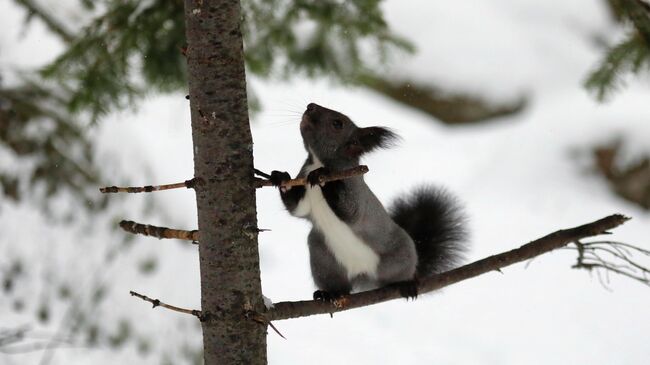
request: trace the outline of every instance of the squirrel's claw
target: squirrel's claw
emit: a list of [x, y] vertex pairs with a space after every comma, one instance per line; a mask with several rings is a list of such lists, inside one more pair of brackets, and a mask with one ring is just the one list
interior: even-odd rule
[[393, 284], [398, 287], [401, 296], [407, 299], [415, 300], [418, 295], [418, 286], [419, 282], [416, 278], [415, 280], [401, 282]]
[[333, 306], [338, 309], [344, 309], [348, 304], [348, 299], [346, 295], [350, 292], [330, 292], [321, 290], [317, 290], [313, 293], [313, 297], [315, 301], [319, 301], [325, 303], [329, 303]]
[[333, 302], [338, 299], [342, 296], [342, 294], [334, 292], [330, 292], [322, 290], [315, 290], [313, 294], [313, 298], [315, 301], [328, 302]]

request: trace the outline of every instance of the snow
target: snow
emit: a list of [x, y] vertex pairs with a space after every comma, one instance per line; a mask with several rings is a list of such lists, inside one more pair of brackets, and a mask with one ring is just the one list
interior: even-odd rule
[[[383, 4], [390, 26], [416, 44], [419, 54], [395, 62], [394, 76], [429, 82], [455, 90], [468, 90], [500, 101], [525, 92], [533, 97], [524, 113], [478, 126], [448, 128], [425, 115], [364, 89], [344, 88], [325, 81], [295, 80], [288, 82], [249, 80], [266, 109], [252, 118], [256, 167], [262, 171], [287, 170], [295, 174], [306, 157], [297, 125], [303, 108], [312, 101], [345, 113], [362, 126], [381, 125], [400, 133], [403, 142], [393, 150], [376, 152], [364, 161], [370, 168], [366, 181], [384, 203], [422, 181], [442, 184], [461, 198], [471, 219], [471, 260], [514, 248], [556, 230], [581, 224], [618, 212], [634, 218], [614, 231], [612, 239], [649, 247], [650, 214], [612, 195], [603, 179], [589, 170], [589, 146], [620, 136], [625, 139], [630, 157], [650, 152], [650, 90], [640, 81], [632, 81], [608, 103], [598, 104], [580, 85], [586, 74], [603, 55], [591, 37], [617, 38], [622, 33], [610, 23], [601, 2], [584, 1], [556, 2], [503, 0], [451, 2], [390, 0]], [[461, 283], [411, 302], [400, 300], [329, 316], [317, 316], [274, 323], [288, 340], [268, 332], [270, 364], [386, 363], [493, 364], [645, 364], [650, 355], [646, 334], [650, 328], [650, 289], [627, 279], [610, 276], [609, 291], [604, 289], [595, 275], [571, 269], [576, 253], [561, 250], [535, 259], [528, 267], [520, 264]], [[181, 345], [200, 347], [200, 335], [195, 319], [151, 306], [127, 295], [130, 289], [181, 307], [196, 308], [200, 305], [197, 248], [183, 243], [138, 237], [101, 276], [113, 284], [105, 304], [95, 314], [108, 324], [123, 318], [134, 320], [138, 332], [156, 340], [154, 351], [182, 352]], [[2, 203], [0, 253], [30, 252], [36, 265], [49, 260], [62, 270], [55, 275], [70, 276], [81, 271], [68, 266], [90, 266], [112, 243], [119, 245], [124, 235], [107, 227], [121, 218], [193, 230], [197, 221], [192, 191], [181, 190], [125, 196], [123, 209], [105, 214], [93, 230], [82, 230], [90, 224], [83, 218], [73, 231], [54, 224], [32, 208]], [[182, 93], [148, 99], [138, 110], [117, 113], [97, 126], [97, 149], [102, 166], [121, 183], [144, 184], [182, 181], [192, 176], [192, 150], [187, 103]], [[276, 301], [309, 299], [314, 288], [310, 277], [306, 241], [309, 224], [286, 213], [274, 188], [258, 189], [258, 226], [273, 230], [259, 234], [263, 293]], [[0, 34], [0, 67], [51, 58], [55, 49], [36, 21], [20, 43]], [[117, 351], [106, 348], [58, 349], [53, 354], [54, 364], [160, 363], [156, 356], [140, 358], [135, 348]], [[33, 315], [12, 313], [0, 300], [2, 326], [23, 324]], [[38, 364], [40, 352], [16, 356], [0, 355], [0, 364]], [[159, 260], [154, 276], [137, 275], [136, 263], [153, 255]], [[15, 7], [2, 0], [0, 23], [20, 26]], [[55, 332], [58, 324], [52, 322], [44, 329]]]
[[264, 304], [267, 309], [271, 309], [274, 308], [274, 302], [269, 298], [265, 296], [263, 296], [263, 300]]

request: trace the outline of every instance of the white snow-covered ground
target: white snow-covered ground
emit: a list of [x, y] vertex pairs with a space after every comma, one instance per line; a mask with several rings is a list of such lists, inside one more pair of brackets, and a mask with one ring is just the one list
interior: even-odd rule
[[[602, 2], [586, 1], [557, 2], [504, 0], [451, 2], [390, 0], [384, 6], [391, 27], [416, 43], [419, 54], [396, 62], [393, 74], [487, 95], [495, 100], [504, 100], [523, 91], [532, 97], [529, 107], [521, 114], [480, 126], [448, 128], [419, 113], [366, 90], [342, 88], [325, 81], [296, 80], [286, 83], [250, 80], [266, 109], [252, 119], [256, 166], [262, 170], [285, 169], [295, 174], [305, 156], [297, 125], [304, 106], [311, 101], [345, 112], [360, 125], [390, 126], [403, 137], [399, 147], [375, 153], [363, 161], [370, 166], [367, 182], [384, 203], [422, 181], [440, 184], [457, 194], [466, 205], [472, 231], [470, 259], [476, 259], [516, 247], [560, 228], [576, 226], [616, 212], [635, 218], [614, 231], [613, 239], [650, 248], [650, 214], [613, 196], [603, 180], [589, 171], [589, 146], [621, 135], [626, 140], [630, 156], [650, 152], [650, 92], [646, 79], [631, 82], [608, 103], [598, 104], [580, 85], [586, 74], [603, 55], [592, 40], [595, 35], [612, 41], [620, 36], [608, 19]], [[604, 289], [595, 275], [571, 269], [576, 254], [561, 250], [535, 259], [527, 268], [521, 264], [475, 278], [411, 302], [400, 300], [330, 316], [318, 316], [275, 323], [288, 340], [269, 333], [269, 360], [271, 364], [391, 363], [410, 364], [647, 364], [650, 355], [647, 334], [650, 329], [650, 288], [626, 279], [610, 276], [609, 291]], [[199, 307], [198, 261], [194, 248], [175, 242], [137, 239], [129, 254], [104, 275], [114, 283], [107, 306], [97, 313], [109, 319], [134, 318], [140, 331], [160, 339], [159, 348], [169, 348], [181, 343], [200, 344], [200, 338], [193, 319], [150, 307], [128, 296], [128, 290], [136, 290], [184, 307]], [[137, 113], [122, 112], [98, 126], [98, 148], [110, 171], [125, 171], [132, 183], [172, 182], [187, 179], [192, 173], [191, 141], [187, 103], [182, 93], [148, 99]], [[259, 189], [258, 194], [258, 226], [273, 229], [259, 236], [264, 294], [275, 301], [310, 298], [312, 290], [305, 240], [309, 225], [286, 214], [274, 189]], [[192, 191], [173, 191], [134, 197], [127, 219], [192, 228], [196, 217]], [[16, 227], [0, 239], [0, 252], [11, 249], [31, 249], [38, 253], [43, 236], [61, 232], [32, 210], [4, 206], [0, 214], [0, 225]], [[140, 359], [135, 350], [92, 349], [57, 349], [52, 363], [63, 364], [158, 362], [156, 357]], [[39, 36], [29, 36], [21, 43], [9, 42], [9, 35], [0, 36], [0, 61], [5, 64], [46, 56]], [[132, 265], [153, 251], [159, 258], [158, 274], [135, 282]], [[41, 355], [0, 356], [0, 364], [37, 364]], [[14, 7], [2, 0], [0, 18], [1, 24], [19, 24]], [[14, 315], [0, 302], [0, 326], [14, 325], [27, 318]], [[54, 256], [73, 264], [81, 255], [65, 244]], [[100, 230], [84, 241], [87, 246], [114, 236]], [[148, 198], [157, 201], [157, 213], [147, 216], [141, 209]], [[20, 225], [45, 227], [26, 236]], [[36, 24], [29, 34], [43, 32]]]

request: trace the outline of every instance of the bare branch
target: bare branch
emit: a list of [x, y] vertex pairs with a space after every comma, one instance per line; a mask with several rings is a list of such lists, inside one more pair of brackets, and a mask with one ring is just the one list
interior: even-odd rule
[[[419, 293], [425, 293], [435, 290], [523, 261], [562, 247], [572, 242], [585, 238], [599, 235], [622, 224], [630, 218], [615, 214], [588, 224], [555, 232], [513, 250], [492, 256], [444, 273], [425, 278], [420, 278], [418, 288]], [[383, 302], [401, 297], [399, 289], [393, 285], [377, 289], [345, 296], [333, 304], [315, 301], [282, 302], [274, 304], [273, 308], [268, 310], [265, 317], [271, 320], [281, 320], [319, 314], [333, 313]]]
[[189, 231], [143, 224], [132, 221], [124, 220], [119, 223], [119, 225], [122, 229], [130, 233], [156, 237], [160, 239], [165, 238], [172, 238], [184, 240], [189, 240], [195, 243], [199, 240], [199, 231], [195, 230]]
[[194, 310], [178, 307], [164, 303], [157, 299], [153, 299], [146, 296], [130, 290], [130, 295], [137, 297], [152, 304], [152, 308], [155, 308], [159, 306], [170, 310], [178, 312], [192, 315], [196, 317], [200, 320], [204, 320], [201, 310]]
[[[124, 187], [110, 186], [99, 188], [100, 192], [105, 193], [135, 193], [152, 192], [182, 188], [195, 188], [198, 183], [197, 178], [193, 178], [184, 182], [162, 185], [150, 185], [138, 187]], [[364, 165], [360, 165], [353, 168], [347, 169], [342, 171], [334, 172], [326, 176], [322, 176], [320, 182], [322, 183], [349, 178], [362, 175], [369, 171], [368, 167]], [[268, 187], [274, 186], [268, 178], [270, 175], [264, 173], [259, 170], [255, 169], [256, 173], [267, 178], [267, 179], [254, 178], [254, 182], [255, 188]], [[305, 185], [309, 184], [305, 178], [298, 178], [292, 179], [282, 183], [281, 186], [288, 187]]]
[[161, 185], [150, 185], [139, 187], [121, 187], [113, 186], [103, 187], [99, 189], [101, 193], [135, 193], [152, 192], [159, 191], [182, 188], [186, 188], [190, 189], [196, 187], [196, 178], [188, 180], [181, 183], [177, 183]]

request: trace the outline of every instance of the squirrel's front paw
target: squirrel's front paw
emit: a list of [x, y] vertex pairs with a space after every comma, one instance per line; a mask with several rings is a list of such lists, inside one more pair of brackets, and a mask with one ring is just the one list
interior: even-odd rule
[[275, 170], [271, 172], [270, 179], [269, 179], [273, 185], [273, 186], [278, 187], [284, 182], [285, 182], [291, 179], [291, 177], [287, 172], [283, 172]]
[[313, 299], [316, 301], [326, 302], [327, 301], [331, 301], [331, 296], [328, 291], [316, 290], [313, 294]]
[[330, 172], [329, 168], [325, 167], [321, 167], [312, 171], [307, 175], [307, 179], [308, 183], [312, 186], [319, 185], [323, 183], [324, 183], [324, 177], [325, 177], [330, 174]]
[[341, 309], [345, 308], [348, 304], [348, 299], [346, 295], [349, 294], [349, 291], [331, 291], [317, 290], [313, 293], [313, 297], [315, 301], [319, 301], [324, 303], [328, 303], [337, 309]]
[[313, 298], [315, 301], [328, 302], [333, 302], [338, 299], [342, 297], [343, 294], [336, 292], [332, 292], [321, 290], [316, 290], [313, 294]]

